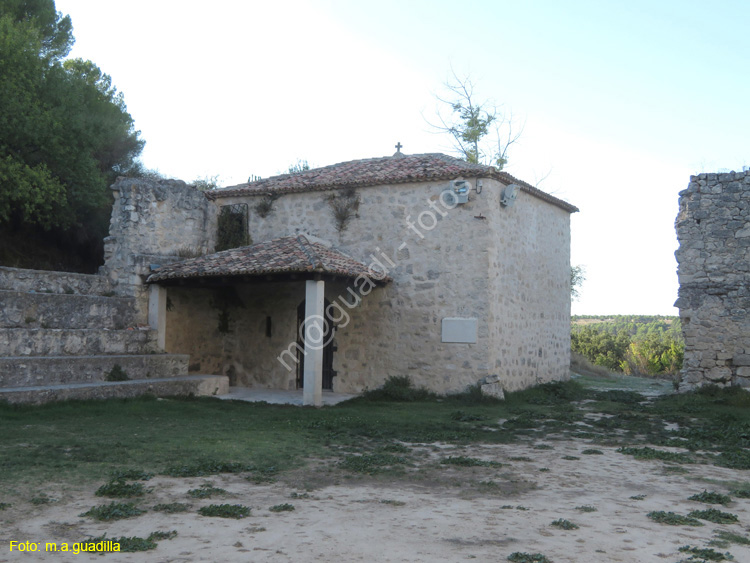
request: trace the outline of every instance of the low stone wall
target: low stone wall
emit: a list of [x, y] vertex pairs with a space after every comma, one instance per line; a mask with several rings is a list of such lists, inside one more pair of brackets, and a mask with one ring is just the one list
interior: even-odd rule
[[109, 329], [123, 329], [134, 325], [133, 299], [85, 295], [74, 295], [1, 291], [0, 296], [0, 328], [61, 328], [84, 329], [90, 328]]
[[31, 270], [5, 267], [0, 267], [0, 290], [6, 290], [24, 292], [67, 294], [108, 295], [114, 290], [110, 281], [106, 276], [50, 271]]
[[692, 176], [688, 188], [680, 193], [680, 207], [676, 222], [676, 230], [680, 246], [676, 254], [680, 286], [679, 297], [675, 305], [679, 308], [685, 342], [685, 355], [682, 379], [685, 389], [708, 384], [750, 386], [750, 263], [750, 171], [721, 174], [703, 174]]

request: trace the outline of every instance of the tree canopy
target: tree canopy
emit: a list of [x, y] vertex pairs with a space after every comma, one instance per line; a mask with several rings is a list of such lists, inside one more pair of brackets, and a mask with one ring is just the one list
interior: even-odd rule
[[31, 225], [35, 230], [69, 232], [75, 228], [77, 239], [99, 239], [105, 236], [111, 200], [107, 189], [116, 176], [132, 169], [144, 145], [126, 108], [123, 96], [113, 85], [111, 77], [104, 73], [92, 62], [79, 59], [64, 60], [74, 43], [71, 19], [56, 11], [54, 0], [0, 0], [0, 227], [5, 231], [28, 229]]
[[[451, 109], [447, 116], [444, 111], [437, 110], [438, 124], [431, 124], [436, 130], [448, 134], [452, 137], [455, 151], [467, 162], [492, 165], [501, 171], [508, 161], [508, 151], [511, 145], [517, 141], [521, 132], [514, 132], [513, 117], [504, 115], [495, 104], [489, 101], [479, 101], [475, 93], [475, 86], [470, 77], [460, 77], [453, 71], [452, 78], [445, 84], [447, 95], [435, 97], [441, 104]], [[494, 134], [494, 140], [489, 135]]]

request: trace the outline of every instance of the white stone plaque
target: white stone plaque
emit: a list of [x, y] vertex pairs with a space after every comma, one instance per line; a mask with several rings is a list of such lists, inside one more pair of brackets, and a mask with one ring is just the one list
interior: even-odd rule
[[477, 343], [477, 336], [478, 318], [442, 318], [442, 342], [453, 343]]

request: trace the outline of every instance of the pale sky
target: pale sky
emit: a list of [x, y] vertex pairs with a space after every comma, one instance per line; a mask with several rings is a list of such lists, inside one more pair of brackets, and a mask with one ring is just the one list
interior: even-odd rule
[[750, 74], [748, 70], [750, 1], [553, 1], [320, 1], [56, 0], [57, 9], [72, 17], [76, 44], [70, 56], [90, 59], [113, 78], [146, 142], [143, 164], [168, 176], [188, 181], [218, 175], [221, 186], [245, 182], [250, 175], [266, 177], [283, 172], [300, 158], [315, 166], [392, 154], [397, 141], [406, 153], [451, 152], [450, 139], [433, 132], [426, 121], [435, 116], [436, 100], [451, 72], [472, 77], [478, 99], [491, 99], [526, 125], [519, 142], [510, 149], [508, 172], [581, 208], [572, 217], [572, 264], [585, 266], [587, 278], [573, 314], [676, 314], [673, 304], [677, 296], [674, 220], [678, 209], [678, 192], [687, 187], [691, 173], [737, 170], [750, 165]]

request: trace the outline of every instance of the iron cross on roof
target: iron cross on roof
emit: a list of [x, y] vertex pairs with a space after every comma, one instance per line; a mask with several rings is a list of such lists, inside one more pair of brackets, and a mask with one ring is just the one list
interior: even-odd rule
[[402, 147], [403, 147], [399, 141], [395, 147], [396, 148], [398, 153], [400, 153]]

